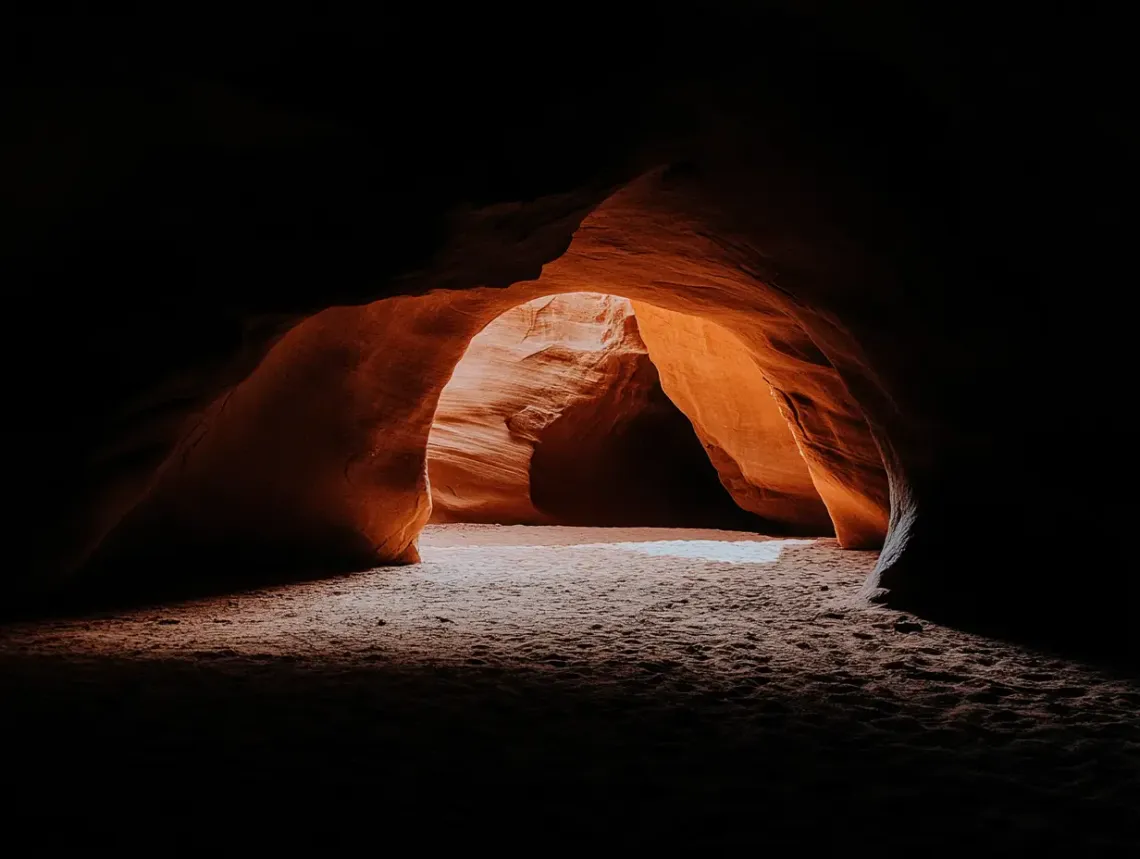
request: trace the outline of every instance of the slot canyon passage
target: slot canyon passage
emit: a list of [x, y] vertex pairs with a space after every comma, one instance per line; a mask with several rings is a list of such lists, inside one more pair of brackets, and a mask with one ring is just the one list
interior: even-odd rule
[[158, 23], [84, 18], [20, 19], [0, 32], [5, 130], [0, 143], [0, 272], [9, 323], [3, 366], [8, 494], [0, 607], [0, 694], [7, 728], [5, 830], [84, 841], [146, 837], [319, 844], [565, 843], [710, 849], [767, 845], [1010, 850], [1140, 848], [1140, 675], [1135, 546], [1134, 318], [1125, 305], [1135, 145], [1124, 22], [1035, 13], [1028, 19], [883, 1], [853, 8], [826, 2], [714, 6], [650, 20], [423, 20], [407, 17]]

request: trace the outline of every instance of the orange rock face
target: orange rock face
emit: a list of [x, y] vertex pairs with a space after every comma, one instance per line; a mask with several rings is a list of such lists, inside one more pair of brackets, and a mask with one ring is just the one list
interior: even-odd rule
[[[582, 293], [536, 299], [505, 312], [474, 337], [440, 398], [429, 439], [428, 459], [434, 522], [460, 521], [536, 524], [552, 521], [534, 505], [531, 495], [531, 466], [534, 452], [547, 430], [578, 402], [603, 399], [609, 386], [628, 386], [644, 353], [628, 301], [595, 294]], [[602, 423], [614, 423], [619, 416], [594, 410], [593, 418]]]
[[[717, 331], [684, 319], [692, 316], [732, 333], [740, 348], [714, 337], [719, 361], [685, 359], [677, 349], [662, 352], [675, 391], [684, 391], [679, 379], [712, 404], [704, 416], [678, 392], [679, 404], [735, 465], [721, 459], [716, 464], [751, 510], [762, 509], [772, 530], [829, 533], [799, 465], [790, 471], [789, 434], [807, 462], [809, 480], [821, 493], [843, 546], [880, 546], [889, 509], [884, 467], [868, 423], [833, 361], [821, 351], [783, 295], [749, 272], [762, 263], [748, 247], [714, 242], [704, 235], [694, 214], [713, 222], [720, 216], [705, 200], [707, 181], [654, 171], [612, 195], [584, 220], [565, 253], [543, 268], [539, 277], [504, 288], [476, 288], [388, 298], [362, 307], [331, 308], [303, 322], [277, 343], [253, 374], [215, 404], [172, 458], [158, 487], [118, 533], [117, 544], [154, 546], [181, 562], [199, 553], [256, 558], [260, 564], [351, 568], [416, 559], [415, 538], [430, 516], [428, 446], [436, 405], [471, 341], [497, 316], [545, 295], [602, 291], [681, 315], [662, 327], [663, 316], [647, 313], [650, 329], [680, 327], [667, 337], [683, 338], [686, 331]], [[518, 391], [507, 396], [515, 436], [531, 439], [530, 502], [522, 501], [522, 447], [503, 457], [506, 483], [483, 496], [520, 521], [579, 520], [583, 509], [597, 512], [591, 524], [607, 522], [615, 509], [633, 510], [655, 494], [623, 498], [614, 488], [638, 486], [636, 479], [616, 477], [628, 456], [613, 456], [612, 432], [595, 432], [629, 408], [599, 402], [600, 414], [550, 417], [520, 406], [526, 398]], [[765, 378], [791, 422], [792, 432], [775, 433], [774, 458], [767, 466], [758, 446], [750, 449], [743, 432], [711, 435], [734, 419], [725, 406], [745, 384], [754, 427], [778, 428]], [[822, 329], [852, 379], [866, 372], [844, 331]], [[741, 489], [734, 467], [756, 491]], [[660, 473], [670, 454], [649, 466]], [[437, 482], [447, 487], [446, 467]], [[553, 401], [572, 399], [564, 390]]]
[[[723, 201], [731, 201], [734, 215], [787, 254], [787, 268], [801, 273], [806, 291], [823, 279], [839, 278], [830, 270], [857, 269], [866, 262], [842, 255], [850, 250], [829, 234], [831, 225], [812, 210], [748, 208], [745, 190], [728, 177], [692, 176], [679, 171], [646, 175], [610, 197], [585, 220], [565, 254], [545, 267], [539, 282], [547, 291], [587, 284], [675, 314], [671, 317], [646, 315], [649, 347], [658, 329], [715, 333], [717, 326], [733, 335], [742, 348], [733, 350], [719, 336], [717, 348], [726, 350], [722, 360], [693, 362], [684, 372], [698, 374], [708, 382], [701, 395], [731, 401], [742, 375], [748, 378], [749, 408], [766, 409], [768, 399], [751, 395], [768, 383], [808, 465], [811, 480], [830, 513], [839, 542], [849, 548], [878, 548], [886, 535], [890, 506], [885, 468], [868, 419], [849, 391], [848, 379], [867, 380], [870, 363], [853, 347], [851, 333], [806, 313], [782, 291], [766, 286], [764, 274], [772, 264], [756, 249], [756, 239], [740, 237], [710, 238], [708, 224], [720, 224], [727, 216]], [[786, 236], [792, 224], [819, 233], [818, 242], [835, 248], [833, 257], [812, 254]], [[792, 197], [769, 177], [755, 190], [771, 199]], [[876, 396], [877, 380], [871, 379], [865, 396], [870, 401]], [[667, 348], [660, 358], [665, 366], [672, 362]], [[719, 188], [716, 201], [709, 198], [710, 185]], [[715, 419], [731, 421], [731, 411]]]
[[728, 490], [742, 508], [805, 533], [822, 534], [832, 533], [832, 523], [787, 418], [751, 353], [737, 337], [716, 323], [639, 302], [634, 305], [642, 336], [660, 373], [665, 392], [690, 418]]
[[665, 397], [628, 300], [603, 294], [575, 293], [538, 298], [505, 312], [475, 336], [440, 397], [427, 447], [434, 522], [466, 521], [511, 524], [746, 524], [762, 527], [761, 521], [748, 522], [724, 495], [686, 417]]

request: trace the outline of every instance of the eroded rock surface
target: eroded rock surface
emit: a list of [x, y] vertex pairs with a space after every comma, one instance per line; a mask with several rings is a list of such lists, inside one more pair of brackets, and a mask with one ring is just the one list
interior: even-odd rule
[[[604, 200], [581, 223], [564, 254], [546, 265], [539, 276], [502, 289], [468, 289], [386, 299], [363, 307], [330, 309], [302, 323], [281, 340], [252, 375], [216, 405], [172, 462], [158, 491], [129, 519], [116, 544], [153, 547], [181, 563], [201, 553], [256, 558], [259, 564], [358, 567], [414, 559], [416, 535], [428, 518], [427, 446], [436, 404], [469, 342], [497, 316], [527, 302], [553, 294], [599, 291], [647, 303], [680, 317], [696, 316], [731, 333], [741, 348], [725, 359], [762, 368], [762, 376], [688, 367], [714, 402], [736, 400], [744, 389], [772, 429], [779, 425], [770, 400], [754, 397], [766, 379], [781, 402], [794, 403], [794, 442], [810, 465], [812, 483], [840, 486], [885, 520], [887, 508], [886, 476], [871, 429], [835, 364], [814, 343], [784, 294], [767, 286], [759, 275], [765, 259], [747, 244], [713, 241], [702, 224], [719, 223], [743, 203], [739, 175], [696, 176], [688, 171], [651, 171]], [[606, 460], [594, 433], [564, 431], [583, 420], [548, 425], [532, 461], [531, 507], [564, 522], [588, 507], [589, 470], [568, 470], [564, 463]], [[764, 505], [778, 529], [820, 534], [830, 530], [803, 482], [784, 514]], [[832, 503], [836, 532], [850, 546], [877, 546], [883, 534]], [[544, 418], [533, 410], [514, 416], [515, 435], [536, 437]], [[848, 373], [865, 378], [870, 366], [837, 349]], [[798, 226], [829, 242], [830, 223], [810, 219]], [[779, 230], [795, 222], [790, 204], [779, 212]], [[781, 459], [787, 462], [787, 435], [777, 435]], [[845, 259], [815, 260], [816, 265], [843, 267]], [[768, 475], [755, 475], [757, 487], [768, 489]], [[784, 249], [793, 262], [800, 251], [792, 244]], [[681, 322], [681, 336], [699, 331]], [[791, 191], [770, 186], [768, 196]], [[852, 335], [836, 333], [842, 347]], [[846, 265], [867, 264], [855, 255]], [[757, 228], [777, 226], [762, 218]], [[652, 325], [667, 317], [649, 314]]]
[[[780, 409], [776, 395], [750, 350], [725, 328], [696, 316], [669, 311], [640, 302], [635, 305], [640, 330], [668, 395], [689, 416], [723, 482], [740, 506], [758, 515], [793, 524], [806, 533], [826, 534], [832, 531], [832, 521], [816, 487], [794, 433], [799, 427]], [[850, 524], [845, 517], [838, 517], [841, 544], [850, 543]], [[880, 543], [886, 526], [884, 514], [877, 538]]]
[[439, 399], [427, 450], [434, 522], [544, 523], [618, 525], [660, 523], [709, 524], [731, 522], [781, 528], [786, 522], [778, 515], [765, 522], [742, 515], [725, 494], [687, 419], [664, 394], [627, 299], [592, 293], [575, 293], [538, 298], [505, 312], [475, 336]]

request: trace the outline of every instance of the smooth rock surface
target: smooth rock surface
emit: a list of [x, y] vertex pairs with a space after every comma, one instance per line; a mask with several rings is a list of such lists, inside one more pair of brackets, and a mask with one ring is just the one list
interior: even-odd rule
[[[764, 509], [746, 508], [765, 519], [746, 516], [728, 497], [689, 420], [666, 396], [642, 338], [629, 300], [596, 293], [570, 293], [536, 299], [504, 312], [474, 337], [440, 396], [428, 441], [427, 455], [433, 522], [479, 522], [505, 524], [747, 526], [781, 531], [804, 524], [777, 505]], [[831, 524], [824, 515], [813, 534], [829, 534]]]
[[[469, 342], [498, 315], [527, 301], [557, 293], [599, 291], [711, 321], [733, 333], [777, 392], [795, 405], [796, 440], [816, 475], [824, 476], [885, 516], [888, 502], [886, 476], [872, 430], [836, 367], [814, 342], [786, 297], [752, 272], [765, 263], [756, 250], [742, 243], [723, 244], [708, 237], [699, 224], [728, 216], [722, 204], [743, 205], [739, 176], [731, 169], [722, 176], [698, 177], [687, 171], [652, 171], [605, 199], [576, 229], [568, 249], [535, 279], [499, 289], [437, 290], [424, 295], [392, 298], [356, 308], [334, 308], [306, 320], [275, 345], [262, 365], [214, 408], [171, 464], [149, 503], [140, 507], [99, 559], [106, 568], [147, 574], [160, 554], [167, 572], [187, 565], [203, 575], [195, 557], [229, 551], [267, 568], [298, 567], [363, 567], [415, 558], [415, 537], [430, 515], [427, 469], [428, 440], [436, 404]], [[794, 219], [790, 202], [761, 227], [776, 230], [775, 244]], [[801, 227], [825, 241], [833, 225], [810, 211]], [[731, 377], [713, 379], [721, 400], [736, 396]], [[846, 372], [866, 375], [869, 367], [840, 351], [847, 361]], [[850, 334], [832, 330], [837, 349], [850, 343]], [[838, 259], [812, 259], [814, 267], [842, 265]], [[766, 189], [769, 199], [792, 190], [778, 186]], [[787, 247], [792, 259], [801, 253], [797, 245]]]
[[834, 526], [803, 456], [796, 425], [780, 407], [776, 395], [750, 350], [728, 330], [701, 317], [668, 311], [640, 301], [634, 305], [641, 333], [668, 396], [690, 417], [723, 482], [741, 507], [761, 516], [794, 524], [802, 533], [829, 534], [837, 531], [841, 546], [852, 547], [880, 545], [886, 530], [886, 512], [881, 510], [878, 532], [857, 538], [852, 535], [853, 524], [848, 517], [837, 517]]

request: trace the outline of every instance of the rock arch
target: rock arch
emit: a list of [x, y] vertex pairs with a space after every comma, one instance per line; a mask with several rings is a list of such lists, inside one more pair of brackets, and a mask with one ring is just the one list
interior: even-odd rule
[[[415, 538], [431, 514], [425, 462], [437, 400], [472, 338], [498, 315], [529, 300], [551, 294], [599, 291], [632, 299], [640, 309], [649, 348], [682, 410], [706, 429], [717, 426], [716, 409], [744, 414], [777, 404], [844, 547], [877, 548], [885, 537], [889, 505], [887, 483], [873, 435], [838, 371], [810, 337], [784, 293], [763, 282], [758, 267], [774, 254], [715, 237], [699, 218], [703, 180], [690, 172], [653, 170], [612, 194], [586, 217], [563, 254], [546, 265], [539, 277], [503, 288], [439, 291], [324, 311], [289, 332], [248, 379], [217, 401], [176, 456], [150, 499], [138, 509], [105, 554], [114, 568], [141, 548], [146, 567], [169, 569], [174, 558], [200, 571], [213, 557], [256, 566], [365, 567], [416, 559]], [[744, 466], [736, 495], [770, 492], [776, 487], [746, 475], [762, 463], [764, 437], [740, 432], [720, 442], [720, 455]], [[682, 345], [698, 336], [704, 345], [697, 354]], [[781, 503], [808, 503], [805, 496]]]
[[[428, 460], [433, 522], [718, 528], [783, 535], [832, 536], [831, 523], [791, 434], [766, 386], [743, 420], [728, 391], [695, 430], [693, 420], [675, 405], [678, 392], [666, 393], [630, 300], [599, 293], [566, 293], [539, 298], [505, 311], [474, 337], [441, 394], [429, 437]], [[754, 445], [742, 471], [742, 452], [727, 441], [750, 437]], [[717, 378], [703, 384], [725, 389], [727, 379]], [[748, 378], [747, 360], [738, 375]]]

